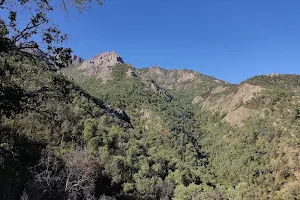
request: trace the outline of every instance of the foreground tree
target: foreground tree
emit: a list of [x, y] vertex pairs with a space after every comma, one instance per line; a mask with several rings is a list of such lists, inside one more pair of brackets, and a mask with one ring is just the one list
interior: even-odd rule
[[[24, 51], [46, 59], [50, 61], [58, 67], [64, 67], [68, 62], [70, 58], [71, 49], [62, 47], [63, 42], [68, 39], [68, 35], [61, 32], [57, 24], [50, 19], [49, 15], [59, 10], [67, 15], [69, 10], [73, 8], [80, 12], [89, 8], [92, 4], [93, 0], [63, 0], [58, 2], [50, 0], [0, 0], [0, 9], [6, 18], [0, 18], [0, 51], [6, 51], [12, 49]], [[95, 0], [99, 5], [103, 5], [103, 0]]]
[[33, 180], [28, 184], [28, 188], [29, 194], [27, 194], [32, 200], [39, 199], [44, 199], [48, 200], [53, 199], [70, 199], [74, 200], [79, 199], [91, 199], [91, 200], [95, 198], [95, 187], [96, 180], [99, 176], [102, 169], [102, 163], [100, 160], [89, 155], [88, 151], [84, 149], [77, 149], [65, 155], [60, 160], [49, 150], [44, 152], [38, 164], [34, 167], [32, 171], [33, 175]]

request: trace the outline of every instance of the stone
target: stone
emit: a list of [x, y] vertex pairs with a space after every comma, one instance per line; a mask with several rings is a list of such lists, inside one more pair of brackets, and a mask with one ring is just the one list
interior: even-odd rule
[[72, 65], [75, 66], [81, 64], [84, 60], [84, 59], [74, 54], [72, 54], [71, 57]]
[[92, 58], [93, 59], [83, 61], [79, 66], [78, 69], [83, 71], [84, 75], [89, 76], [96, 76], [96, 77], [105, 81], [111, 79], [112, 72], [113, 68], [112, 67], [118, 64], [120, 64], [124, 63], [123, 59], [118, 54], [113, 51], [112, 52], [108, 52], [102, 53]]

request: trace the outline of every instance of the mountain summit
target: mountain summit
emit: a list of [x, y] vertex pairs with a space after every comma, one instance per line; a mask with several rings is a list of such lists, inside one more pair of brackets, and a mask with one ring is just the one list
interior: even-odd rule
[[104, 80], [110, 79], [110, 76], [112, 72], [112, 67], [118, 64], [120, 64], [124, 63], [124, 62], [120, 55], [119, 56], [116, 52], [112, 51], [113, 52], [105, 52], [97, 55], [89, 60], [84, 60], [78, 68], [78, 69], [83, 71], [84, 75], [89, 76], [95, 76]]
[[84, 60], [84, 59], [76, 55], [72, 54], [71, 57], [72, 65], [76, 66], [77, 65], [81, 64]]

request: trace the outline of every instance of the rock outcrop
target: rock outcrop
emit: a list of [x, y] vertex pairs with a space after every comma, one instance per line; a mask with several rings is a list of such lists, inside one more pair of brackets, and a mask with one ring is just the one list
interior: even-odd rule
[[192, 101], [192, 103], [193, 105], [198, 104], [198, 103], [203, 101], [204, 99], [204, 98], [200, 96], [196, 96]]
[[211, 94], [215, 94], [220, 93], [226, 90], [226, 87], [220, 86], [216, 87], [213, 91], [212, 89]]
[[158, 84], [164, 88], [168, 90], [180, 91], [195, 90], [201, 90], [200, 95], [209, 92], [213, 89], [218, 86], [225, 85], [225, 81], [218, 80], [213, 77], [207, 76], [199, 73], [195, 71], [185, 69], [177, 70], [169, 70], [161, 68], [156, 66], [152, 66], [151, 68], [144, 68], [137, 70], [137, 74], [142, 77], [147, 77], [153, 80]]
[[80, 64], [84, 61], [84, 59], [76, 55], [72, 54], [71, 57], [71, 61], [73, 66], [76, 66]]
[[168, 100], [166, 101], [170, 101], [172, 100], [172, 96], [164, 89], [162, 88], [158, 85], [152, 80], [151, 79], [150, 83], [152, 90], [156, 93], [166, 98]]
[[[203, 102], [202, 107], [212, 111], [219, 111], [222, 113], [227, 113], [223, 120], [233, 125], [237, 125], [243, 123], [241, 122], [254, 114], [254, 112], [248, 108], [242, 107], [242, 105], [261, 95], [263, 90], [265, 89], [260, 86], [244, 83], [239, 86], [236, 91], [225, 93], [226, 88], [222, 87], [218, 87], [212, 91], [212, 95]], [[217, 99], [214, 99], [214, 94], [220, 94]]]
[[137, 76], [134, 70], [135, 69], [129, 68], [127, 72], [126, 71], [126, 76], [129, 77], [136, 77]]
[[241, 106], [234, 110], [229, 112], [224, 118], [223, 121], [225, 121], [232, 125], [242, 125], [242, 122], [248, 118], [253, 114], [254, 114], [254, 111], [250, 109], [243, 106]]
[[105, 81], [111, 79], [112, 69], [113, 71], [112, 67], [118, 64], [124, 63], [122, 58], [117, 53], [113, 52], [106, 52], [98, 55], [89, 60], [86, 60], [81, 63], [78, 68], [79, 69], [83, 71], [84, 75], [89, 76], [95, 76]]

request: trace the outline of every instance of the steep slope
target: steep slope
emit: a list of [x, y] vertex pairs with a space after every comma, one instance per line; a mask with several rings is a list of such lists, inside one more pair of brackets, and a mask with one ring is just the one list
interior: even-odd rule
[[210, 96], [211, 93], [215, 90], [221, 89], [231, 85], [226, 82], [222, 81], [210, 76], [204, 75], [194, 71], [185, 69], [181, 70], [166, 70], [159, 67], [154, 66], [150, 68], [146, 68], [138, 69], [136, 73], [141, 77], [148, 78], [154, 81], [159, 85], [167, 90], [171, 95], [176, 96], [188, 102], [193, 102], [193, 104], [197, 104], [205, 99]]
[[69, 68], [70, 69], [63, 70], [71, 77], [78, 81], [83, 82], [87, 80], [91, 77], [95, 79], [105, 87], [105, 83], [109, 80], [109, 83], [126, 81], [127, 80], [134, 80], [138, 82], [137, 85], [143, 85], [142, 87], [147, 90], [151, 90], [157, 94], [163, 97], [169, 101], [173, 98], [166, 90], [159, 85], [151, 78], [144, 76], [139, 76], [137, 70], [133, 66], [124, 63], [122, 58], [114, 52], [105, 52], [94, 57], [79, 64]]
[[[274, 98], [280, 98], [280, 93], [283, 96], [290, 96], [293, 100], [285, 102], [289, 108], [281, 109], [282, 114], [286, 116], [290, 115], [295, 112], [290, 109], [296, 109], [299, 105], [299, 87], [300, 79], [299, 75], [279, 75], [273, 76], [267, 75], [265, 76], [257, 76], [243, 82], [238, 86], [223, 87], [221, 91], [215, 92], [217, 88], [213, 90], [211, 95], [200, 104], [201, 108], [216, 112], [220, 112], [221, 115], [225, 116], [223, 120], [233, 125], [242, 125], [242, 122], [252, 116], [257, 116], [266, 117], [266, 113], [271, 111], [269, 109], [277, 109], [278, 104], [276, 104]], [[273, 105], [269, 103], [273, 101]], [[280, 117], [277, 114], [276, 117]]]
[[[74, 153], [82, 144], [86, 144], [85, 148], [92, 148], [93, 143], [88, 140], [96, 134], [91, 126], [90, 122], [101, 124], [102, 131], [108, 131], [115, 128], [121, 132], [130, 129], [131, 125], [128, 116], [104, 105], [102, 101], [91, 96], [75, 84], [60, 74], [50, 70], [48, 65], [25, 54], [14, 52], [0, 54], [0, 112], [1, 116], [0, 131], [0, 199], [19, 199], [24, 190], [24, 197], [28, 194], [30, 199], [66, 199], [72, 195], [78, 196], [93, 195], [99, 186], [108, 188], [100, 181], [97, 187], [96, 181], [101, 180], [101, 176], [97, 171], [102, 170], [97, 167], [99, 163], [95, 163], [94, 174], [83, 174], [83, 170], [88, 170], [88, 168], [79, 169], [81, 163], [92, 164], [93, 158], [86, 160], [77, 160], [77, 167], [72, 165], [72, 170], [80, 171], [68, 181], [73, 182], [81, 180], [82, 176], [86, 176], [91, 180], [80, 185], [60, 185], [68, 183], [65, 175], [71, 164], [66, 158]], [[50, 154], [44, 155], [43, 151], [51, 153], [51, 159], [56, 162], [47, 164], [43, 162]], [[50, 168], [52, 171], [43, 171]], [[85, 155], [87, 159], [91, 155]], [[48, 172], [48, 176], [42, 175]], [[79, 188], [83, 187], [85, 191]], [[59, 162], [58, 166], [54, 165]]]
[[[103, 98], [112, 105], [125, 108], [132, 120], [134, 126], [142, 128], [142, 138], [148, 138], [148, 133], [172, 133], [172, 137], [191, 137], [192, 144], [200, 147], [202, 154], [207, 162], [205, 166], [209, 175], [205, 178], [215, 189], [208, 197], [206, 192], [196, 192], [203, 191], [203, 185], [196, 182], [190, 184], [176, 185], [174, 192], [174, 199], [192, 199], [196, 198], [213, 199], [264, 199], [268, 198], [275, 199], [296, 199], [300, 197], [297, 192], [300, 187], [298, 177], [299, 156], [300, 120], [299, 116], [300, 110], [299, 91], [300, 79], [298, 75], [271, 75], [254, 77], [237, 85], [229, 84], [223, 81], [189, 70], [167, 70], [157, 67], [137, 69], [125, 64], [117, 64], [110, 67], [109, 75], [110, 79], [106, 80], [99, 76], [101, 70], [91, 76], [79, 68], [68, 68], [63, 72], [69, 75], [84, 88], [96, 96]], [[181, 155], [176, 150], [175, 157]], [[188, 160], [194, 157], [187, 156]], [[173, 98], [165, 98], [169, 96]]]
[[76, 66], [80, 64], [84, 61], [84, 59], [76, 55], [72, 54], [71, 57], [71, 65]]
[[[204, 198], [210, 194], [217, 194], [211, 180], [206, 157], [197, 141], [201, 134], [190, 107], [181, 106], [180, 99], [170, 101], [143, 82], [140, 77], [128, 76], [129, 65], [119, 64], [112, 70], [115, 80], [107, 80], [104, 84], [102, 79], [77, 74], [74, 78], [85, 77], [85, 81], [79, 82], [85, 90], [60, 73], [49, 70], [47, 64], [15, 52], [7, 53], [1, 53], [0, 59], [1, 91], [0, 105], [1, 115], [0, 155], [1, 165], [0, 171], [1, 199], [18, 199], [22, 198], [39, 199], [83, 199], [100, 198], [103, 194], [119, 199], [169, 199], [174, 198], [181, 199], [182, 191], [186, 186], [197, 187]], [[67, 70], [78, 70], [75, 66]], [[90, 86], [92, 96], [88, 91]]]
[[193, 89], [198, 88], [196, 89], [202, 88], [203, 92], [204, 93], [210, 91], [211, 88], [217, 85], [226, 85], [227, 83], [223, 81], [216, 79], [213, 77], [207, 76], [194, 71], [185, 69], [181, 70], [166, 70], [162, 68], [155, 66], [154, 66], [150, 68], [144, 68], [137, 70], [137, 74], [144, 77], [148, 77], [154, 80], [160, 85], [165, 88], [169, 90], [186, 90]]
[[233, 125], [242, 125], [243, 120], [245, 120], [251, 116], [252, 116], [256, 113], [243, 105], [262, 94], [264, 88], [260, 86], [248, 84], [249, 83], [245, 83], [238, 86], [231, 86], [223, 87], [221, 86], [216, 88], [211, 92], [210, 96], [202, 101], [199, 105], [203, 109], [209, 110], [213, 112], [218, 112], [225, 117], [223, 120]]
[[[167, 95], [167, 91], [174, 94], [183, 92], [192, 95], [188, 97], [193, 99], [195, 94], [200, 96], [201, 95], [206, 98], [215, 88], [215, 93], [224, 88], [231, 85], [226, 82], [222, 81], [210, 76], [204, 75], [194, 71], [185, 69], [181, 70], [167, 70], [154, 66], [150, 68], [135, 69], [132, 65], [126, 65], [129, 67], [125, 67], [127, 71], [126, 73], [126, 77], [139, 77], [143, 83], [151, 87], [159, 93], [163, 93]], [[125, 70], [125, 69], [119, 66], [125, 66], [122, 57], [114, 52], [105, 52], [83, 62], [76, 67], [78, 72], [88, 77], [94, 77], [105, 82], [108, 80], [113, 80], [120, 79], [119, 74], [118, 76], [119, 71]], [[124, 74], [122, 71], [122, 77]]]
[[[199, 106], [198, 113], [199, 119], [203, 125], [202, 128], [205, 133], [204, 138], [201, 142], [205, 152], [209, 154], [209, 160], [215, 170], [217, 176], [219, 181], [222, 185], [228, 185], [228, 196], [234, 199], [260, 199], [264, 198], [279, 199], [295, 199], [299, 198], [298, 189], [299, 191], [299, 168], [294, 167], [299, 164], [300, 147], [299, 149], [300, 129], [299, 111], [300, 103], [299, 101], [300, 95], [298, 88], [300, 83], [300, 75], [281, 75], [273, 76], [267, 75], [255, 77], [245, 81], [239, 85], [217, 94], [212, 95]], [[213, 111], [214, 115], [212, 116], [204, 114], [206, 110]]]
[[[151, 78], [139, 75], [136, 69], [129, 65], [123, 64], [108, 67], [112, 69], [110, 75], [113, 78], [105, 81], [96, 74], [93, 76], [89, 76], [80, 69], [81, 66], [73, 67], [63, 70], [63, 73], [71, 77], [86, 90], [95, 96], [104, 100], [113, 106], [116, 106], [126, 110], [131, 119], [134, 128], [138, 133], [141, 141], [146, 149], [146, 154], [151, 155], [151, 163], [155, 164], [164, 165], [165, 170], [160, 178], [165, 181], [172, 195], [180, 196], [186, 186], [195, 184], [200, 189], [203, 197], [211, 193], [215, 193], [214, 188], [207, 185], [212, 184], [213, 179], [207, 178], [212, 176], [209, 172], [206, 161], [206, 157], [198, 143], [201, 133], [199, 126], [192, 111], [192, 104], [187, 105], [179, 98], [170, 98], [170, 94], [162, 87]], [[155, 178], [148, 173], [144, 177], [143, 184], [154, 184]], [[153, 198], [151, 190], [146, 191], [140, 187], [136, 187], [136, 190], [146, 196]], [[139, 185], [140, 181], [134, 180], [133, 185]], [[134, 175], [140, 177], [142, 172], [140, 172]], [[174, 194], [177, 187], [178, 193]], [[139, 159], [139, 162], [146, 162]]]
[[121, 57], [114, 52], [107, 52], [100, 54], [89, 60], [83, 61], [78, 68], [79, 69], [83, 71], [84, 75], [91, 76], [97, 76], [97, 78], [101, 79], [104, 81], [114, 78], [112, 76], [113, 68], [111, 68], [117, 64], [119, 64], [124, 63]]

